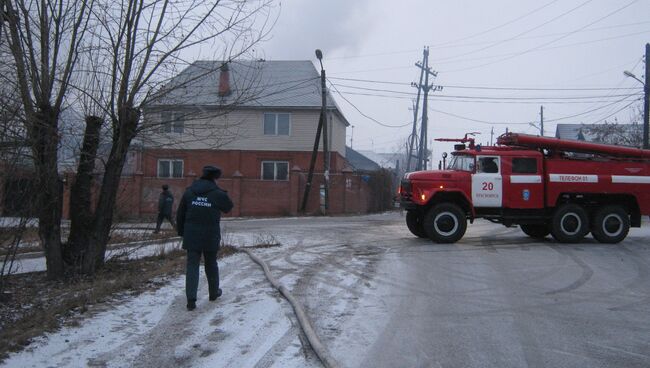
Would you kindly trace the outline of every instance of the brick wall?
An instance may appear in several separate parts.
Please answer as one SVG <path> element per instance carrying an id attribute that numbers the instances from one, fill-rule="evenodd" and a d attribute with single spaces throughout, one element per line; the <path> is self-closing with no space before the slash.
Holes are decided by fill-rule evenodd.
<path id="1" fill-rule="evenodd" d="M 217 184 L 227 191 L 235 205 L 232 212 L 225 216 L 293 216 L 298 215 L 303 198 L 307 173 L 294 166 L 288 181 L 266 181 L 237 174 L 221 178 Z M 174 197 L 174 213 L 185 190 L 198 177 L 194 175 L 175 179 L 148 177 L 142 174 L 122 177 L 117 195 L 115 217 L 117 221 L 132 219 L 153 219 L 157 214 L 158 198 L 163 184 L 167 184 Z M 348 171 L 330 175 L 330 214 L 343 214 L 366 213 L 371 207 L 370 202 L 371 198 L 370 189 L 360 176 Z M 319 188 L 323 182 L 323 173 L 315 173 L 306 209 L 306 214 L 317 214 L 321 212 L 321 201 Z M 64 188 L 64 218 L 69 218 L 69 194 L 72 175 L 68 175 Z"/>

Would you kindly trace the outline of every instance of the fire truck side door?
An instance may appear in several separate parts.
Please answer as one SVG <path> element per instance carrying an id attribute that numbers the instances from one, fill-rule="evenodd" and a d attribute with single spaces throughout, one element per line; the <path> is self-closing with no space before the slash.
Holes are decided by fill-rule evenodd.
<path id="1" fill-rule="evenodd" d="M 542 208 L 544 204 L 543 192 L 544 188 L 542 181 L 541 168 L 541 157 L 520 157 L 511 156 L 507 157 L 503 157 L 503 188 L 504 200 L 503 205 L 505 208 L 520 209 L 535 209 Z"/>
<path id="2" fill-rule="evenodd" d="M 499 156 L 477 156 L 476 161 L 477 164 L 476 171 L 472 176 L 472 200 L 474 207 L 502 207 L 502 187 L 501 164 Z"/>

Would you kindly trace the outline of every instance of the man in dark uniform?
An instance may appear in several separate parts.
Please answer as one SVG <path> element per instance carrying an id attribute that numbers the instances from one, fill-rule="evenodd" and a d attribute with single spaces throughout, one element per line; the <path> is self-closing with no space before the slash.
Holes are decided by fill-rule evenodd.
<path id="1" fill-rule="evenodd" d="M 167 219 L 171 223 L 172 227 L 176 227 L 173 220 L 172 215 L 172 207 L 174 199 L 172 193 L 168 190 L 169 188 L 167 184 L 163 184 L 162 187 L 162 192 L 160 193 L 158 205 L 158 214 L 156 228 L 154 233 L 159 233 L 161 225 L 164 219 Z"/>
<path id="2" fill-rule="evenodd" d="M 177 212 L 177 226 L 178 234 L 183 237 L 183 249 L 187 249 L 186 284 L 187 309 L 192 310 L 196 308 L 197 291 L 199 279 L 199 266 L 201 254 L 203 254 L 206 275 L 209 288 L 209 300 L 214 301 L 223 293 L 219 286 L 219 271 L 216 257 L 220 244 L 220 222 L 221 212 L 227 213 L 232 209 L 233 204 L 226 192 L 217 186 L 216 181 L 221 175 L 221 170 L 213 166 L 204 166 L 202 177 L 187 188 L 180 202 Z"/>

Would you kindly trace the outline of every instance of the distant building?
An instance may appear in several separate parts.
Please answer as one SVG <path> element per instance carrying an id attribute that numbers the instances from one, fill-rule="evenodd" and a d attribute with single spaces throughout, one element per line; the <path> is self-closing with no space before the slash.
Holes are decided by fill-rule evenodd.
<path id="1" fill-rule="evenodd" d="M 371 172 L 380 170 L 381 166 L 366 156 L 346 145 L 346 160 L 352 167 L 355 172 Z"/>
<path id="2" fill-rule="evenodd" d="M 228 191 L 235 204 L 232 216 L 261 216 L 296 215 L 301 204 L 321 110 L 321 90 L 319 73 L 310 61 L 258 61 L 196 61 L 170 80 L 147 105 L 143 111 L 145 131 L 139 136 L 141 169 L 130 178 L 123 178 L 124 193 L 131 193 L 119 204 L 139 215 L 150 215 L 156 213 L 158 194 L 163 183 L 169 186 L 176 198 L 180 197 L 186 187 L 199 176 L 204 165 L 213 164 L 220 166 L 224 172 L 219 184 Z M 367 213 L 372 197 L 369 187 L 353 169 L 346 159 L 345 139 L 348 122 L 330 94 L 327 98 L 328 129 L 327 136 L 330 149 L 330 208 L 329 213 Z M 307 209 L 307 213 L 317 213 L 321 206 L 320 187 L 323 182 L 324 170 L 321 140 Z"/>

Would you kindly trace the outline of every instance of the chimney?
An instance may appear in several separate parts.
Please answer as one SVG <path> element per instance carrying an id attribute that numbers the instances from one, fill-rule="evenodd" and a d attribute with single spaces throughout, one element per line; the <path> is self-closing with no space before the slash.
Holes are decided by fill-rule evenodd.
<path id="1" fill-rule="evenodd" d="M 227 63 L 223 63 L 220 68 L 219 86 L 218 95 L 222 98 L 231 94 L 230 81 L 229 68 Z"/>

